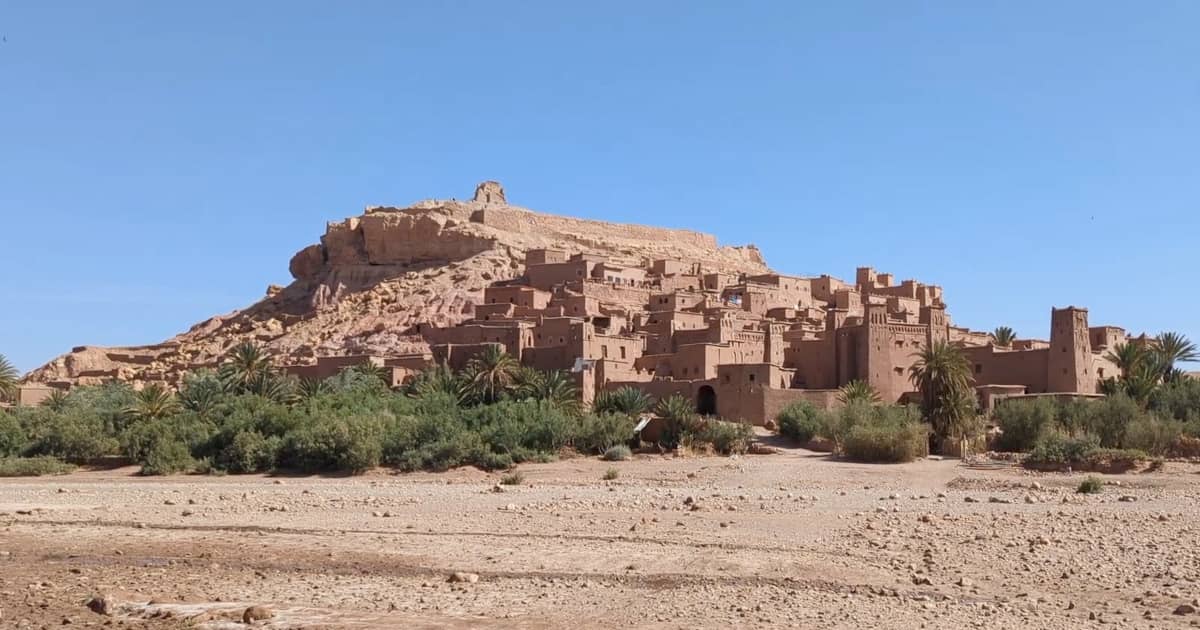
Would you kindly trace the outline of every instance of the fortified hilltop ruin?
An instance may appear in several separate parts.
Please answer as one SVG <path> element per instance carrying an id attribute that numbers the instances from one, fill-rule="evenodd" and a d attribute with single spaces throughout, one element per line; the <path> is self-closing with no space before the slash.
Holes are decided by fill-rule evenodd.
<path id="1" fill-rule="evenodd" d="M 1000 397 L 1028 395 L 1095 395 L 1101 379 L 1119 373 L 1103 353 L 1128 339 L 1123 328 L 1090 326 L 1085 308 L 1052 309 L 1049 340 L 1022 339 L 1000 348 L 989 335 L 952 325 L 941 288 L 859 267 L 852 283 L 831 276 L 797 277 L 770 271 L 755 246 L 720 247 L 713 236 L 690 231 L 617 224 L 543 214 L 509 205 L 499 183 L 483 182 L 470 202 L 428 200 L 406 208 L 370 207 L 363 215 L 328 224 L 320 243 L 303 248 L 291 259 L 292 284 L 268 289 L 266 298 L 242 311 L 210 319 L 159 345 L 124 348 L 80 347 L 27 375 L 26 382 L 62 387 L 115 379 L 176 384 L 186 371 L 214 367 L 233 346 L 247 340 L 258 342 L 288 371 L 302 378 L 324 378 L 348 366 L 368 361 L 389 369 L 394 386 L 437 362 L 460 368 L 490 345 L 498 345 L 528 366 L 571 373 L 585 401 L 601 390 L 629 385 L 659 397 L 678 393 L 695 400 L 698 411 L 756 423 L 772 418 L 784 405 L 803 398 L 823 407 L 835 404 L 838 388 L 856 379 L 868 382 L 889 402 L 903 401 L 913 392 L 907 374 L 918 350 L 942 339 L 964 347 L 983 406 Z"/>

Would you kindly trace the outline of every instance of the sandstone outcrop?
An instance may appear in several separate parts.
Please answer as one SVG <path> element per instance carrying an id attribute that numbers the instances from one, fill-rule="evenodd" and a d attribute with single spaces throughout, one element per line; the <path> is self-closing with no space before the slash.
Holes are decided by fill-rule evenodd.
<path id="1" fill-rule="evenodd" d="M 416 330 L 419 324 L 453 325 L 470 318 L 486 284 L 521 276 L 527 249 L 552 248 L 599 254 L 640 267 L 659 257 L 695 261 L 726 273 L 761 273 L 769 271 L 759 251 L 752 245 L 739 247 L 719 246 L 714 236 L 693 231 L 621 224 L 540 213 L 508 204 L 499 182 L 481 182 L 471 201 L 425 200 L 405 208 L 368 207 L 362 215 L 328 224 L 320 242 L 303 248 L 292 257 L 288 267 L 294 282 L 285 287 L 270 287 L 265 298 L 243 310 L 207 319 L 173 338 L 155 345 L 122 348 L 78 347 L 28 374 L 24 381 L 92 384 L 115 378 L 129 381 L 177 383 L 187 371 L 215 367 L 232 346 L 247 340 L 261 343 L 280 364 L 306 363 L 318 356 L 366 353 L 389 355 L 426 351 L 429 347 Z"/>

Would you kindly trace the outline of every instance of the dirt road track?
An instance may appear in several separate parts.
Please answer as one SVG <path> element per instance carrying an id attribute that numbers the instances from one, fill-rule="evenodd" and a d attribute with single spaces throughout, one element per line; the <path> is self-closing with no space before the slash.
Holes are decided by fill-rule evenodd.
<path id="1" fill-rule="evenodd" d="M 496 487 L 499 476 L 466 469 L 443 474 L 394 475 L 386 472 L 351 478 L 276 478 L 257 476 L 143 478 L 126 469 L 49 478 L 0 480 L 0 628 L 62 627 L 242 628 L 242 610 L 265 604 L 275 615 L 255 627 L 322 628 L 800 627 L 805 628 L 1121 627 L 1168 628 L 1200 625 L 1200 614 L 1172 614 L 1200 596 L 1200 467 L 1170 463 L 1163 472 L 1119 478 L 1100 495 L 1075 495 L 1080 475 L 1035 475 L 1013 469 L 972 470 L 952 460 L 885 466 L 848 464 L 798 449 L 733 459 L 645 457 L 615 464 L 586 459 L 522 466 L 525 485 Z M 94 594 L 110 594 L 116 615 L 97 615 L 83 605 Z M 453 571 L 477 574 L 476 583 L 448 583 Z M 616 481 L 601 480 L 610 466 L 621 471 Z"/>

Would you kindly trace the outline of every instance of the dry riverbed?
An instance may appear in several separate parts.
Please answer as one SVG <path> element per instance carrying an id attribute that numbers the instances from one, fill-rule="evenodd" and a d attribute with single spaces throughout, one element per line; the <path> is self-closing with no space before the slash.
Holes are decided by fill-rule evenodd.
<path id="1" fill-rule="evenodd" d="M 1200 467 L 1172 463 L 1153 473 L 1114 477 L 1099 495 L 1075 494 L 1083 475 L 1033 474 L 1012 468 L 974 469 L 950 459 L 884 467 L 836 462 L 816 453 L 786 448 L 781 454 L 734 458 L 645 456 L 613 464 L 585 458 L 519 467 L 525 478 L 518 486 L 496 486 L 501 475 L 467 469 L 441 474 L 373 474 L 348 478 L 255 476 L 143 478 L 126 469 L 45 478 L 0 480 L 0 627 L 244 628 L 245 610 L 256 605 L 254 627 L 323 628 L 795 627 L 800 628 L 1174 628 L 1200 625 L 1200 523 Z M 602 479 L 610 467 L 620 471 L 615 481 Z"/>

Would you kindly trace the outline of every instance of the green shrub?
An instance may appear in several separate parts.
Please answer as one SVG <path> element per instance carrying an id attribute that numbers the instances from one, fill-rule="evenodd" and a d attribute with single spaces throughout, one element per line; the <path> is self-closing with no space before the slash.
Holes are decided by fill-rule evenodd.
<path id="1" fill-rule="evenodd" d="M 488 450 L 479 435 L 459 426 L 456 431 L 449 422 L 440 422 L 433 418 L 411 419 L 411 424 L 403 421 L 396 423 L 404 428 L 389 435 L 385 449 L 385 461 L 398 466 L 403 470 L 420 470 L 443 471 L 463 465 L 475 464 L 485 469 L 509 468 L 514 462 L 510 453 L 498 454 Z M 433 425 L 443 430 L 437 433 L 427 433 Z M 408 435 L 417 436 L 411 440 Z"/>
<path id="2" fill-rule="evenodd" d="M 620 475 L 620 471 L 616 468 L 610 468 L 606 470 L 603 479 L 609 481 L 617 479 Z"/>
<path id="3" fill-rule="evenodd" d="M 1089 476 L 1082 481 L 1077 488 L 1077 493 L 1084 494 L 1093 494 L 1101 492 L 1104 484 L 1102 480 L 1093 476 Z"/>
<path id="4" fill-rule="evenodd" d="M 779 413 L 776 419 L 779 433 L 802 443 L 810 441 L 820 433 L 822 428 L 821 413 L 816 407 L 806 401 L 801 401 L 790 404 Z"/>
<path id="5" fill-rule="evenodd" d="M 605 451 L 602 457 L 605 461 L 624 461 L 630 459 L 632 455 L 631 449 L 626 445 L 622 444 L 620 445 L 612 446 Z"/>
<path id="6" fill-rule="evenodd" d="M 1158 387 L 1151 396 L 1149 402 L 1149 408 L 1184 422 L 1200 424 L 1200 399 L 1200 379 L 1192 378 L 1186 378 Z"/>
<path id="7" fill-rule="evenodd" d="M 24 429 L 15 414 L 0 412 L 0 458 L 15 457 L 23 452 L 28 442 Z"/>
<path id="8" fill-rule="evenodd" d="M 659 441 L 665 448 L 674 448 L 679 445 L 683 437 L 690 434 L 694 439 L 696 434 L 702 430 L 703 424 L 691 400 L 680 395 L 673 395 L 659 401 L 655 408 L 655 414 L 662 420 L 662 429 L 660 434 Z"/>
<path id="9" fill-rule="evenodd" d="M 579 419 L 574 440 L 574 445 L 577 450 L 584 453 L 598 454 L 603 453 L 613 446 L 629 443 L 633 436 L 633 430 L 636 425 L 636 420 L 629 416 L 623 414 L 609 413 L 587 414 Z"/>
<path id="10" fill-rule="evenodd" d="M 495 404 L 478 407 L 467 415 L 467 426 L 479 432 L 484 440 L 494 452 L 511 453 L 517 461 L 527 459 L 535 452 L 553 452 L 570 443 L 577 427 L 577 422 L 559 407 L 547 401 L 529 399 L 522 401 L 501 401 Z"/>
<path id="11" fill-rule="evenodd" d="M 1058 431 L 1073 437 L 1088 435 L 1095 423 L 1094 418 L 1096 414 L 1097 402 L 1089 399 L 1068 399 L 1054 402 L 1055 414 L 1054 424 Z"/>
<path id="12" fill-rule="evenodd" d="M 1109 396 L 1093 403 L 1094 414 L 1091 419 L 1088 433 L 1097 437 L 1101 446 L 1108 448 L 1123 448 L 1126 433 L 1129 426 L 1143 417 L 1145 413 L 1131 397 L 1121 394 L 1113 396 Z"/>
<path id="13" fill-rule="evenodd" d="M 185 412 L 180 414 L 162 419 L 137 421 L 128 425 L 119 437 L 125 455 L 136 462 L 143 463 L 150 452 L 156 448 L 157 442 L 172 441 L 183 443 L 192 453 L 201 450 L 208 443 L 216 429 L 214 424 L 195 412 Z"/>
<path id="14" fill-rule="evenodd" d="M 46 413 L 45 423 L 35 429 L 27 453 L 34 455 L 47 455 L 70 461 L 85 461 L 117 453 L 119 445 L 105 419 L 99 414 L 87 410 L 70 407 L 62 413 Z"/>
<path id="15" fill-rule="evenodd" d="M 502 476 L 499 482 L 502 485 L 521 485 L 525 480 L 524 474 L 520 472 L 513 472 Z"/>
<path id="16" fill-rule="evenodd" d="M 1126 429 L 1122 445 L 1127 448 L 1139 450 L 1158 456 L 1172 455 L 1185 431 L 1186 424 L 1176 419 L 1162 417 L 1152 414 L 1140 414 Z"/>
<path id="17" fill-rule="evenodd" d="M 1001 431 L 997 445 L 998 449 L 1002 451 L 1021 452 L 1031 450 L 1045 434 L 1054 427 L 1058 410 L 1056 402 L 1047 398 L 1006 400 L 996 407 L 994 414 L 996 422 Z"/>
<path id="18" fill-rule="evenodd" d="M 844 454 L 846 442 L 855 426 L 862 424 L 869 424 L 877 422 L 882 409 L 886 409 L 886 406 L 873 405 L 862 402 L 853 402 L 839 409 L 821 412 L 816 418 L 820 428 L 817 434 L 833 442 L 835 453 Z"/>
<path id="19" fill-rule="evenodd" d="M 497 454 L 488 449 L 479 434 L 468 430 L 455 404 L 446 407 L 443 395 L 433 395 L 433 406 L 420 405 L 416 415 L 399 417 L 385 429 L 383 440 L 383 461 L 409 471 L 424 470 L 442 471 L 468 464 L 476 464 L 485 469 L 508 468 L 514 463 L 510 453 Z"/>
<path id="20" fill-rule="evenodd" d="M 390 419 L 390 414 L 357 415 L 344 418 L 314 419 L 285 435 L 278 462 L 281 467 L 307 472 L 343 471 L 357 474 L 378 466 L 383 458 L 383 445 L 385 433 L 385 422 Z"/>
<path id="21" fill-rule="evenodd" d="M 483 470 L 498 470 L 510 468 L 517 463 L 511 454 L 507 453 L 498 453 L 482 449 L 476 454 L 469 455 L 462 463 L 468 463 L 467 459 Z"/>
<path id="22" fill-rule="evenodd" d="M 26 458 L 10 457 L 0 458 L 0 477 L 20 477 L 64 474 L 73 471 L 75 467 L 56 458 L 44 456 Z"/>
<path id="23" fill-rule="evenodd" d="M 687 433 L 694 443 L 698 442 L 709 445 L 718 453 L 726 455 L 744 453 L 748 451 L 754 436 L 752 426 L 743 423 L 713 420 L 708 420 L 700 430 Z"/>
<path id="24" fill-rule="evenodd" d="M 894 463 L 911 461 L 928 453 L 929 428 L 919 420 L 919 413 L 911 407 L 877 406 L 873 414 L 865 416 L 858 415 L 864 410 L 854 410 L 854 415 L 842 443 L 842 454 L 850 460 L 878 463 Z"/>
<path id="25" fill-rule="evenodd" d="M 160 440 L 155 442 L 145 455 L 140 474 L 145 475 L 167 475 L 192 471 L 196 465 L 196 461 L 192 456 L 190 451 L 182 441 Z"/>
<path id="26" fill-rule="evenodd" d="M 1108 469 L 1119 471 L 1132 469 L 1138 465 L 1151 459 L 1146 452 L 1136 449 L 1119 449 L 1097 448 L 1084 453 L 1082 460 L 1085 465 L 1094 469 Z"/>
<path id="27" fill-rule="evenodd" d="M 1099 442 L 1097 438 L 1089 436 L 1077 438 L 1069 438 L 1057 433 L 1052 433 L 1041 437 L 1031 450 L 1025 462 L 1035 465 L 1052 465 L 1075 464 L 1083 462 L 1087 453 L 1099 448 Z"/>
<path id="28" fill-rule="evenodd" d="M 114 436 L 124 429 L 129 420 L 127 410 L 137 402 L 136 394 L 129 384 L 117 381 L 110 381 L 101 385 L 77 387 L 71 389 L 67 396 L 65 413 L 72 411 L 86 413 L 93 416 L 99 421 L 102 433 L 110 437 Z"/>
<path id="29" fill-rule="evenodd" d="M 625 386 L 613 391 L 604 391 L 597 393 L 593 402 L 593 412 L 597 414 L 616 413 L 633 416 L 650 411 L 653 406 L 653 399 L 648 395 L 635 387 Z"/>
<path id="30" fill-rule="evenodd" d="M 267 472 L 274 468 L 284 440 L 277 436 L 266 437 L 256 431 L 241 431 L 236 434 L 231 442 L 222 450 L 215 463 L 216 468 L 235 473 L 244 473 Z"/>

